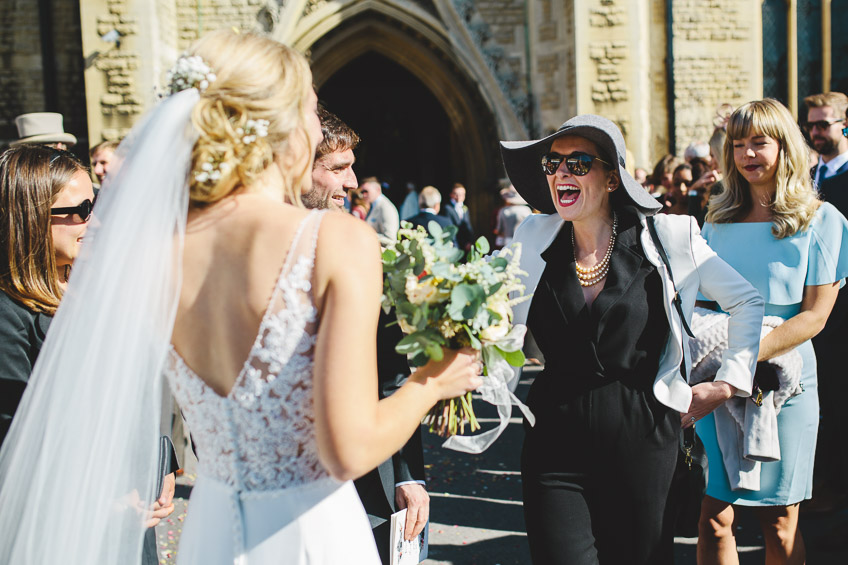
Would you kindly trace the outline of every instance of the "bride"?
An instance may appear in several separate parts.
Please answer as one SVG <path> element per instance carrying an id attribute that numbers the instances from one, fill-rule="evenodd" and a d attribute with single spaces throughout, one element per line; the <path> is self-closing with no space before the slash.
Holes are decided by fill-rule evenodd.
<path id="1" fill-rule="evenodd" d="M 181 563 L 379 564 L 369 524 L 351 482 L 399 450 L 435 401 L 456 396 L 480 385 L 479 366 L 471 351 L 449 352 L 443 361 L 423 366 L 393 397 L 377 402 L 375 336 L 381 290 L 380 248 L 373 230 L 350 216 L 305 211 L 298 203 L 311 181 L 312 157 L 321 136 L 309 68 L 304 58 L 287 47 L 261 36 L 223 31 L 202 38 L 171 72 L 171 94 L 130 135 L 118 151 L 120 165 L 102 189 L 93 224 L 0 457 L 0 562 L 38 564 L 65 562 L 138 563 L 144 519 L 155 496 L 159 388 L 165 373 L 191 427 L 200 464 L 178 556 Z"/>

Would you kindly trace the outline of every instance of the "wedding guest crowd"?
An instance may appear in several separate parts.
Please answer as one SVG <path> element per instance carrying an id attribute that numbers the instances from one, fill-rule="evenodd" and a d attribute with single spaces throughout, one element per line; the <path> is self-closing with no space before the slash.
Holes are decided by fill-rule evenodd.
<path id="1" fill-rule="evenodd" d="M 117 141 L 104 141 L 89 149 L 90 168 L 66 150 L 78 142 L 55 112 L 28 113 L 15 118 L 19 138 L 0 157 L 0 470 L 0 501 L 22 487 L 38 492 L 48 479 L 32 470 L 19 442 L 56 428 L 33 413 L 46 404 L 22 400 L 38 382 L 37 358 L 63 353 L 70 328 L 56 313 L 61 301 L 87 305 L 104 320 L 91 334 L 103 336 L 117 298 L 101 300 L 89 287 L 68 291 L 92 219 L 99 186 L 141 188 L 147 178 L 136 162 L 167 141 L 179 148 L 179 160 L 156 170 L 160 201 L 176 224 L 147 223 L 163 232 L 162 256 L 136 266 L 129 258 L 113 268 L 122 272 L 173 263 L 183 277 L 173 290 L 152 279 L 137 299 L 155 304 L 172 291 L 170 306 L 126 323 L 160 332 L 122 341 L 122 347 L 163 352 L 163 367 L 129 367 L 123 383 L 165 373 L 195 433 L 202 466 L 181 558 L 215 564 L 248 557 L 261 565 L 283 557 L 293 563 L 389 565 L 391 514 L 406 509 L 405 539 L 418 537 L 431 517 L 419 418 L 434 403 L 479 387 L 480 361 L 472 350 L 453 351 L 414 372 L 394 347 L 404 336 L 389 314 L 379 311 L 380 249 L 396 241 L 401 224 L 456 226 L 455 246 L 468 251 L 477 238 L 463 182 L 437 187 L 405 182 L 403 195 L 375 176 L 357 179 L 354 169 L 360 138 L 341 118 L 318 104 L 306 58 L 266 37 L 228 32 L 211 33 L 191 48 L 206 79 L 171 96 L 153 112 L 162 130 L 144 130 L 127 149 L 128 167 L 116 166 Z M 546 363 L 530 385 L 521 459 L 522 503 L 531 558 L 534 565 L 672 564 L 682 433 L 695 434 L 708 459 L 708 478 L 698 520 L 698 564 L 738 564 L 737 523 L 741 512 L 751 512 L 762 530 L 767 563 L 805 563 L 802 512 L 832 512 L 848 507 L 848 442 L 841 430 L 842 401 L 847 390 L 841 355 L 848 333 L 848 238 L 848 95 L 830 92 L 806 96 L 801 125 L 781 102 L 770 98 L 719 109 L 710 139 L 691 140 L 681 155 L 665 154 L 651 167 L 635 167 L 620 127 L 602 115 L 576 115 L 542 139 L 500 142 L 506 181 L 487 193 L 501 204 L 491 219 L 492 250 L 521 242 L 521 270 L 529 300 L 515 305 L 511 323 L 526 325 Z M 174 457 L 147 504 L 140 483 L 111 489 L 132 502 L 142 519 L 99 527 L 121 533 L 107 550 L 158 563 L 152 527 L 173 511 Z M 29 541 L 51 505 L 17 498 L 7 505 L 23 516 L 13 535 L 0 543 L 0 556 L 61 555 L 60 542 L 35 549 Z M 722 319 L 722 344 L 705 381 L 692 379 L 706 319 Z M 96 387 L 98 351 L 80 372 L 81 385 L 98 389 L 101 404 L 119 397 L 111 386 Z M 86 469 L 87 438 L 80 436 L 76 469 Z M 327 529 L 339 534 L 340 548 L 324 546 Z M 132 207 L 127 205 L 103 220 L 111 227 Z M 162 125 L 179 123 L 193 134 L 184 138 Z M 77 535 L 99 548 L 94 530 Z M 74 514 L 69 497 L 56 513 Z M 99 417 L 93 409 L 79 416 L 86 423 Z"/>

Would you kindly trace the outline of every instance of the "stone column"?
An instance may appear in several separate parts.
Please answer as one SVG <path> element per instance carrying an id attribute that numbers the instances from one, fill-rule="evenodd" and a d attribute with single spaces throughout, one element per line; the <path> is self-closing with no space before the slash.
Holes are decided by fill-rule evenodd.
<path id="1" fill-rule="evenodd" d="M 116 140 L 126 135 L 141 115 L 154 104 L 166 71 L 177 57 L 177 24 L 175 0 L 88 0 L 81 3 L 82 36 L 83 50 L 86 61 L 85 77 L 89 132 L 92 146 L 103 139 Z"/>
<path id="2" fill-rule="evenodd" d="M 661 113 L 658 117 L 651 105 L 657 98 L 654 89 L 658 83 L 651 77 L 652 61 L 664 54 L 654 51 L 655 44 L 650 38 L 663 35 L 663 28 L 650 19 L 650 0 L 587 0 L 575 2 L 574 19 L 575 58 L 574 65 L 577 74 L 576 113 L 592 113 L 604 116 L 617 123 L 624 134 L 627 146 L 633 155 L 633 162 L 628 164 L 632 170 L 633 165 L 645 166 L 658 153 L 652 132 L 661 131 L 665 122 Z"/>
<path id="3" fill-rule="evenodd" d="M 674 100 L 676 153 L 681 156 L 687 145 L 694 141 L 708 141 L 714 129 L 713 121 L 717 107 L 725 102 L 737 107 L 746 102 L 762 97 L 762 19 L 761 2 L 757 0 L 673 0 L 672 5 Z"/>

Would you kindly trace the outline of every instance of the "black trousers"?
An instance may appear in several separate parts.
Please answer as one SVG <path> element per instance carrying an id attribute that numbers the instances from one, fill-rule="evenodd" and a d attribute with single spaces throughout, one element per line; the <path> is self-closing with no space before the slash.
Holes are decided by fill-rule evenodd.
<path id="1" fill-rule="evenodd" d="M 619 382 L 612 382 L 561 401 L 553 408 L 538 411 L 536 428 L 528 428 L 522 454 L 522 473 L 525 521 L 533 563 L 537 565 L 660 565 L 673 562 L 673 533 L 670 513 L 666 509 L 671 481 L 677 458 L 680 414 L 659 404 L 651 391 L 631 388 Z"/>

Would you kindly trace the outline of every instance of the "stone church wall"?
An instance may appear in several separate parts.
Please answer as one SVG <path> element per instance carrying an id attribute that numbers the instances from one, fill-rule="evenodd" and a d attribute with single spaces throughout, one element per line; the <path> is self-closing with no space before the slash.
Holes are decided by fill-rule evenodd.
<path id="1" fill-rule="evenodd" d="M 668 150 L 671 139 L 679 153 L 692 141 L 709 138 L 716 108 L 722 103 L 739 104 L 762 95 L 762 48 L 760 2 L 753 0 L 671 0 L 652 0 L 447 0 L 464 17 L 472 38 L 518 119 L 535 135 L 547 134 L 576 113 L 589 112 L 604 114 L 620 124 L 638 165 L 647 167 Z M 22 112 L 56 109 L 66 115 L 66 129 L 83 138 L 90 128 L 92 141 L 121 138 L 155 99 L 156 91 L 173 59 L 203 33 L 225 27 L 271 31 L 282 24 L 280 17 L 293 18 L 289 4 L 301 6 L 299 18 L 307 17 L 316 1 L 286 2 L 273 0 L 51 0 L 54 75 L 45 83 L 38 1 L 31 0 L 0 0 L 0 142 L 16 137 L 13 118 Z M 674 130 L 669 132 L 668 51 L 674 85 Z M 104 41 L 101 37 L 114 30 L 120 34 L 120 43 Z M 420 2 L 430 13 L 439 16 L 434 3 Z"/>
<path id="2" fill-rule="evenodd" d="M 734 0 L 674 0 L 673 5 L 673 65 L 675 94 L 674 109 L 676 120 L 676 151 L 681 155 L 686 146 L 693 141 L 707 141 L 712 134 L 716 109 L 725 102 L 735 107 L 762 96 L 762 28 L 760 3 Z"/>
<path id="3" fill-rule="evenodd" d="M 82 50 L 80 44 L 80 26 L 79 5 L 77 1 L 52 0 L 47 21 L 39 21 L 39 3 L 34 0 L 0 0 L 0 110 L 0 147 L 18 137 L 13 118 L 23 113 L 47 111 L 55 111 L 64 114 L 64 128 L 85 143 L 87 136 Z M 53 70 L 45 77 L 41 30 L 42 25 L 49 26 L 52 49 L 48 63 Z"/>

